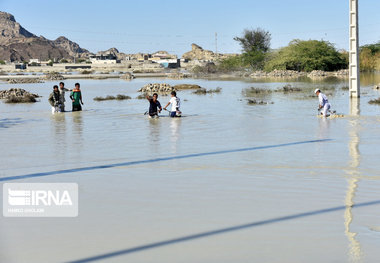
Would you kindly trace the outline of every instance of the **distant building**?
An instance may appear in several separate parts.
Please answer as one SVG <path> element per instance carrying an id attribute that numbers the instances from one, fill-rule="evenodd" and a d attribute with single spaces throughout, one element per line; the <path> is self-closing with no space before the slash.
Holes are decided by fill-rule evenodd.
<path id="1" fill-rule="evenodd" d="M 27 69 L 27 65 L 25 64 L 16 64 L 15 66 L 15 70 L 16 69 L 24 70 Z"/>
<path id="2" fill-rule="evenodd" d="M 120 63 L 120 60 L 117 60 L 117 57 L 115 55 L 111 54 L 106 54 L 108 55 L 98 55 L 92 56 L 90 57 L 90 61 L 94 64 L 113 64 Z"/>
<path id="3" fill-rule="evenodd" d="M 152 54 L 151 57 L 152 60 L 156 60 L 171 59 L 177 59 L 177 56 L 176 55 L 172 55 L 165 51 L 159 51 L 157 52 Z"/>
<path id="4" fill-rule="evenodd" d="M 179 68 L 180 66 L 180 59 L 162 59 L 160 60 L 154 61 L 154 62 L 159 64 L 163 66 L 165 68 Z"/>
<path id="5" fill-rule="evenodd" d="M 30 59 L 29 62 L 29 64 L 33 63 L 40 64 L 40 60 L 38 59 Z"/>
<path id="6" fill-rule="evenodd" d="M 136 56 L 138 61 L 142 62 L 145 61 L 149 60 L 151 58 L 151 54 L 143 53 L 137 53 Z"/>

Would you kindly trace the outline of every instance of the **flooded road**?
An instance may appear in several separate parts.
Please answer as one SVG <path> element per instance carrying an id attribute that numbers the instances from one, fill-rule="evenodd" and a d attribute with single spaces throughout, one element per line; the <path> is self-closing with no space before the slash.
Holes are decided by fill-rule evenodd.
<path id="1" fill-rule="evenodd" d="M 335 80 L 320 82 L 261 82 L 149 79 L 136 79 L 129 82 L 117 79 L 80 81 L 84 104 L 82 112 L 69 112 L 52 115 L 47 99 L 55 82 L 17 86 L 43 96 L 39 103 L 11 105 L 0 102 L 1 182 L 66 183 L 73 182 L 79 185 L 79 216 L 75 218 L 0 218 L 0 262 L 92 262 L 96 260 L 107 262 L 377 262 L 380 257 L 380 149 L 380 106 L 367 104 L 369 100 L 380 96 L 380 92 L 371 88 L 380 80 L 369 77 L 363 81 L 361 100 L 349 102 L 346 82 Z M 137 100 L 138 89 L 150 82 L 163 82 L 171 84 L 194 83 L 208 89 L 222 88 L 221 93 L 196 95 L 189 91 L 179 91 L 184 118 L 170 119 L 164 111 L 161 119 L 149 119 L 143 115 L 150 104 L 145 100 Z M 319 88 L 328 95 L 332 107 L 345 118 L 327 119 L 317 118 L 318 99 L 313 95 L 314 88 Z M 133 99 L 125 101 L 92 101 L 95 96 L 127 94 Z M 288 84 L 303 90 L 295 93 L 273 92 Z M 256 99 L 274 103 L 266 105 L 249 105 L 246 99 Z M 274 91 L 253 95 L 246 91 L 251 87 Z M 158 96 L 163 106 L 169 101 L 170 96 Z M 76 80 L 66 80 L 66 88 L 72 88 Z M 8 89 L 16 86 L 6 84 L 0 84 L 0 89 Z"/>

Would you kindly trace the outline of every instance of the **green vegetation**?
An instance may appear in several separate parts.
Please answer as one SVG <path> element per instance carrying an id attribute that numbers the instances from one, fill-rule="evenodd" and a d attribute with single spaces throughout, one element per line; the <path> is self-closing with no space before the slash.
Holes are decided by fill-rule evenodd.
<path id="1" fill-rule="evenodd" d="M 119 94 L 115 96 L 113 96 L 109 95 L 105 97 L 96 97 L 92 100 L 98 101 L 113 100 L 127 100 L 131 99 L 131 97 L 126 95 Z"/>
<path id="2" fill-rule="evenodd" d="M 367 71 L 372 72 L 376 70 L 380 70 L 380 42 L 377 42 L 379 43 L 367 45 L 360 47 L 360 67 L 361 71 Z"/>
<path id="3" fill-rule="evenodd" d="M 274 91 L 270 89 L 266 89 L 260 88 L 250 87 L 249 89 L 245 89 L 243 92 L 245 96 L 250 97 L 254 97 L 258 95 L 264 95 L 269 94 L 273 92 Z"/>
<path id="4" fill-rule="evenodd" d="M 265 63 L 266 55 L 269 51 L 270 47 L 271 35 L 269 32 L 259 28 L 255 29 L 245 29 L 242 37 L 235 37 L 234 40 L 238 42 L 241 46 L 243 50 L 243 54 L 242 54 L 240 59 L 235 60 L 236 63 L 240 61 L 243 66 L 249 65 L 252 69 L 257 70 L 263 69 Z"/>
<path id="5" fill-rule="evenodd" d="M 283 70 L 292 70 L 309 72 L 314 70 L 333 71 L 347 68 L 348 62 L 348 57 L 344 54 L 338 52 L 332 44 L 326 41 L 310 40 L 306 41 L 300 40 L 294 40 L 286 47 L 282 48 L 271 54 L 271 57 L 265 66 L 265 71 L 271 71 L 276 69 Z"/>
<path id="6" fill-rule="evenodd" d="M 68 63 L 68 60 L 66 59 L 62 59 L 61 58 L 60 63 Z"/>
<path id="7" fill-rule="evenodd" d="M 146 99 L 147 94 L 145 93 L 139 95 L 135 98 L 141 100 L 143 99 Z"/>
<path id="8" fill-rule="evenodd" d="M 207 89 L 203 88 L 197 89 L 197 90 L 193 92 L 193 94 L 202 95 L 216 93 L 220 93 L 222 89 L 219 87 L 215 89 L 205 90 Z"/>
<path id="9" fill-rule="evenodd" d="M 250 105 L 261 105 L 274 104 L 274 102 L 268 102 L 261 100 L 251 99 L 247 99 L 247 104 Z"/>
<path id="10" fill-rule="evenodd" d="M 380 106 L 380 98 L 376 99 L 373 99 L 368 102 L 370 104 L 379 104 Z"/>
<path id="11" fill-rule="evenodd" d="M 339 52 L 329 41 L 309 40 L 308 41 L 296 39 L 290 42 L 288 46 L 275 50 L 270 50 L 271 33 L 262 29 L 258 28 L 249 30 L 245 29 L 241 37 L 235 37 L 234 40 L 239 42 L 242 48 L 242 55 L 233 56 L 220 60 L 215 70 L 220 72 L 244 70 L 264 70 L 268 72 L 275 70 L 291 70 L 309 72 L 315 70 L 334 71 L 348 68 L 348 52 Z M 377 44 L 364 46 L 362 50 L 361 61 L 363 65 L 362 68 L 367 69 L 380 68 L 380 43 Z M 197 71 L 206 73 L 210 71 L 203 68 L 196 68 Z"/>
<path id="12" fill-rule="evenodd" d="M 246 60 L 244 60 L 242 55 L 238 55 L 236 56 L 232 56 L 221 60 L 217 67 L 218 67 L 218 70 L 224 72 L 231 71 L 235 71 L 242 70 L 246 68 L 249 68 L 249 64 L 246 63 Z"/>
<path id="13" fill-rule="evenodd" d="M 80 63 L 86 62 L 86 59 L 82 58 L 78 58 L 80 59 L 76 59 L 78 60 L 75 62 Z"/>
<path id="14" fill-rule="evenodd" d="M 274 91 L 277 92 L 282 92 L 286 93 L 297 92 L 301 92 L 302 90 L 302 89 L 295 87 L 294 87 L 289 84 L 286 85 L 281 88 L 283 89 L 278 89 Z"/>
<path id="15" fill-rule="evenodd" d="M 0 60 L 0 65 L 5 65 L 6 64 L 4 60 Z"/>
<path id="16" fill-rule="evenodd" d="M 91 74 L 92 72 L 93 71 L 84 70 L 80 73 L 83 74 Z"/>

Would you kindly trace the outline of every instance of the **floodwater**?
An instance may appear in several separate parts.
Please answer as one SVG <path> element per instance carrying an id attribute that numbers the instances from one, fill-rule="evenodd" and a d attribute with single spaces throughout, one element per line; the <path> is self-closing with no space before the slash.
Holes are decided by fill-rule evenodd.
<path id="1" fill-rule="evenodd" d="M 262 82 L 150 79 L 136 79 L 130 82 L 118 79 L 98 80 L 80 80 L 85 108 L 82 112 L 52 114 L 47 99 L 54 83 L 16 85 L 42 95 L 40 103 L 11 105 L 0 103 L 1 183 L 46 183 L 73 182 L 79 185 L 79 216 L 74 218 L 20 218 L 0 217 L 0 262 L 123 262 L 378 262 L 380 257 L 380 106 L 367 104 L 369 100 L 380 96 L 380 92 L 371 88 L 380 81 L 378 77 L 367 76 L 362 83 L 362 98 L 349 103 L 347 83 L 336 80 L 299 82 Z M 160 119 L 149 119 L 142 114 L 147 110 L 148 101 L 136 99 L 138 89 L 149 82 L 184 83 L 196 83 L 208 89 L 223 88 L 221 93 L 196 95 L 189 91 L 178 92 L 182 102 L 183 118 L 170 119 L 164 111 Z M 296 93 L 274 92 L 258 96 L 257 99 L 275 103 L 266 105 L 248 105 L 246 89 L 252 87 L 276 90 L 287 84 L 302 88 L 306 92 Z M 332 108 L 346 117 L 331 119 L 317 118 L 317 98 L 312 96 L 316 87 L 328 93 Z M 95 96 L 125 94 L 134 98 L 127 101 L 92 101 Z M 72 88 L 76 80 L 66 80 L 66 87 Z M 162 105 L 166 104 L 170 97 L 159 96 Z M 1 83 L 0 90 L 16 86 Z"/>

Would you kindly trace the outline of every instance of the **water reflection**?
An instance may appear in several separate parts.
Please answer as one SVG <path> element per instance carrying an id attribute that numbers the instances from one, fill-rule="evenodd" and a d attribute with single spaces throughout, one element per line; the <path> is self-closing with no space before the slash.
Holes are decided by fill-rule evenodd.
<path id="1" fill-rule="evenodd" d="M 170 137 L 171 145 L 171 152 L 173 153 L 177 153 L 177 143 L 179 139 L 180 135 L 181 118 L 171 118 L 170 121 L 171 139 Z"/>
<path id="2" fill-rule="evenodd" d="M 72 113 L 73 121 L 73 131 L 76 136 L 78 136 L 82 137 L 83 129 L 83 125 L 82 112 L 78 111 L 80 112 L 74 112 Z"/>
<path id="3" fill-rule="evenodd" d="M 78 111 L 79 112 L 74 112 L 72 113 L 73 127 L 71 133 L 70 140 L 72 144 L 72 148 L 73 148 L 75 152 L 80 153 L 82 149 L 84 144 L 83 131 L 83 123 L 82 112 Z"/>
<path id="4" fill-rule="evenodd" d="M 151 118 L 149 120 L 149 135 L 147 139 L 148 140 L 151 142 L 150 145 L 151 149 L 155 154 L 159 154 L 160 150 L 159 148 L 161 144 L 160 141 L 161 126 L 162 124 L 161 119 Z"/>
<path id="5" fill-rule="evenodd" d="M 156 142 L 160 141 L 159 140 L 160 130 L 160 123 L 159 119 L 153 118 L 149 118 L 149 128 L 150 134 L 149 132 L 149 137 L 148 137 L 150 141 L 155 142 L 155 144 L 156 146 Z"/>
<path id="6" fill-rule="evenodd" d="M 352 98 L 350 101 L 350 112 L 353 118 L 349 123 L 349 135 L 350 139 L 349 144 L 349 152 L 351 159 L 349 165 L 349 169 L 346 171 L 349 177 L 348 182 L 348 186 L 345 200 L 346 208 L 344 216 L 345 233 L 348 239 L 349 243 L 349 258 L 350 262 L 362 262 L 362 257 L 361 245 L 357 238 L 357 233 L 351 230 L 351 224 L 353 220 L 352 206 L 354 205 L 354 200 L 358 186 L 360 174 L 359 166 L 360 164 L 360 159 L 359 142 L 360 144 L 359 131 L 360 125 L 358 117 L 360 113 L 360 101 L 356 98 Z"/>
<path id="7" fill-rule="evenodd" d="M 54 156 L 58 156 L 61 157 L 66 153 L 67 145 L 67 136 L 66 131 L 67 133 L 66 120 L 66 115 L 63 113 L 55 113 L 57 114 L 52 114 L 51 117 L 52 130 L 54 141 L 53 146 L 54 144 Z"/>
<path id="8" fill-rule="evenodd" d="M 360 82 L 362 86 L 372 86 L 377 84 L 380 83 L 380 74 L 368 73 L 361 73 L 360 76 Z"/>
<path id="9" fill-rule="evenodd" d="M 330 124 L 331 122 L 332 121 L 326 118 L 318 118 L 319 124 L 318 139 L 319 139 L 329 138 Z"/>

